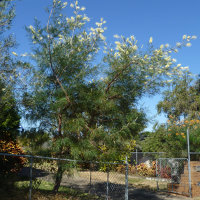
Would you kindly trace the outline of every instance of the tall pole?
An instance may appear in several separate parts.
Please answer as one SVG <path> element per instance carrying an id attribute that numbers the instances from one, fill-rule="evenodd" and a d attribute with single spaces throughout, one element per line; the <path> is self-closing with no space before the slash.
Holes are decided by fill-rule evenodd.
<path id="1" fill-rule="evenodd" d="M 109 165 L 107 168 L 107 179 L 106 192 L 106 200 L 109 200 Z"/>
<path id="2" fill-rule="evenodd" d="M 125 200 L 128 200 L 128 169 L 129 165 L 128 161 L 128 157 L 126 155 L 126 164 L 125 177 Z"/>
<path id="3" fill-rule="evenodd" d="M 29 191 L 29 200 L 33 199 L 32 198 L 32 170 L 33 162 L 33 158 L 31 155 L 30 162 L 30 168 L 29 166 L 30 173 L 29 177 L 30 175 L 29 179 L 30 177 Z"/>
<path id="4" fill-rule="evenodd" d="M 136 165 L 138 165 L 138 159 L 137 148 L 136 149 Z"/>
<path id="5" fill-rule="evenodd" d="M 137 168 L 138 162 L 138 158 L 137 147 L 136 150 L 136 175 L 137 173 Z"/>
<path id="6" fill-rule="evenodd" d="M 189 133 L 189 126 L 187 129 L 187 144 L 188 158 L 188 168 L 189 182 L 189 193 L 190 197 L 192 197 L 191 182 L 191 174 L 190 159 L 190 148 Z"/>

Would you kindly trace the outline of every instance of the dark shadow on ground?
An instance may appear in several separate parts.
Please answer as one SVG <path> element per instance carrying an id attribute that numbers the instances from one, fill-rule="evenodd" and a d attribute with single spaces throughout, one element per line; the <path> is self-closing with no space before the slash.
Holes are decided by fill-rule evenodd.
<path id="1" fill-rule="evenodd" d="M 103 182 L 93 181 L 90 186 L 90 184 L 88 184 L 88 180 L 83 180 L 79 179 L 75 180 L 71 177 L 64 175 L 61 185 L 70 188 L 77 190 L 75 191 L 93 194 L 99 197 L 98 199 L 105 199 L 107 194 L 107 187 L 109 188 L 108 192 L 109 200 L 124 200 L 125 198 L 125 185 L 123 184 L 119 184 L 109 183 L 107 186 L 107 182 Z M 163 200 L 167 198 L 168 199 L 179 199 L 177 198 L 168 197 L 171 196 L 166 193 L 160 196 L 159 192 L 154 192 L 147 189 L 141 188 L 136 188 L 130 185 L 129 186 L 129 200 Z M 33 180 L 44 180 L 48 182 L 53 183 L 53 174 L 47 172 L 43 170 L 33 168 Z M 24 167 L 21 171 L 18 175 L 19 175 L 20 179 L 24 179 L 29 180 L 30 172 L 29 167 Z M 23 200 L 27 199 L 28 190 L 23 190 L 18 192 L 25 193 L 26 197 L 24 196 L 23 195 L 21 199 Z M 39 190 L 37 190 L 45 195 L 45 191 Z M 51 194 L 51 191 L 48 191 L 47 195 Z M 78 199 L 84 199 L 86 198 L 82 197 Z M 10 198 L 10 200 L 14 199 Z"/>
<path id="2" fill-rule="evenodd" d="M 32 176 L 33 178 L 44 177 L 48 175 L 49 175 L 49 173 L 43 170 L 39 169 L 32 168 Z M 19 176 L 26 177 L 30 177 L 30 169 L 29 167 L 26 167 L 22 168 L 22 169 L 18 174 Z"/>
<path id="3" fill-rule="evenodd" d="M 74 184 L 71 184 L 70 188 L 71 188 L 85 192 L 89 193 L 94 194 L 100 197 L 106 197 L 107 191 L 107 183 L 105 182 L 101 182 L 103 183 L 94 183 L 96 184 L 82 186 Z M 129 199 L 132 200 L 163 200 L 164 198 L 159 197 L 157 193 L 142 189 L 132 188 L 134 187 L 129 187 Z M 124 200 L 125 198 L 125 186 L 121 184 L 116 184 L 116 186 L 113 184 L 111 184 L 110 183 L 108 192 L 109 200 Z"/>

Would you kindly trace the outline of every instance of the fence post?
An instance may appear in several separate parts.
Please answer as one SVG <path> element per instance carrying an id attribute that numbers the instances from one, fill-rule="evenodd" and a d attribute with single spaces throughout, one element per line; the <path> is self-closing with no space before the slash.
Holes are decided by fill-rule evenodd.
<path id="1" fill-rule="evenodd" d="M 92 182 L 91 184 L 92 181 L 92 172 L 91 171 L 92 163 L 90 161 L 90 193 L 91 191 Z"/>
<path id="2" fill-rule="evenodd" d="M 170 173 L 172 185 L 172 191 L 173 193 L 173 188 L 174 182 L 172 176 L 172 165 L 170 165 L 170 170 L 171 172 Z"/>
<path id="3" fill-rule="evenodd" d="M 30 160 L 30 179 L 29 192 L 29 200 L 33 199 L 32 198 L 32 168 L 33 162 L 33 158 L 31 155 Z"/>
<path id="4" fill-rule="evenodd" d="M 157 167 L 158 163 L 156 158 L 156 180 L 157 186 L 157 190 L 159 190 L 158 179 L 158 171 Z"/>
<path id="5" fill-rule="evenodd" d="M 128 164 L 129 166 L 128 162 L 128 158 L 126 155 L 126 165 L 125 178 L 125 200 L 128 200 L 128 166 L 129 168 Z"/>
<path id="6" fill-rule="evenodd" d="M 161 165 L 161 159 L 159 159 L 160 163 L 160 170 L 159 168 L 160 173 L 158 174 L 160 174 L 160 178 L 162 178 L 162 174 Z"/>
<path id="7" fill-rule="evenodd" d="M 138 157 L 137 148 L 136 149 L 136 175 L 138 173 L 137 170 L 138 161 Z"/>
<path id="8" fill-rule="evenodd" d="M 109 167 L 108 165 L 107 172 L 107 181 L 106 194 L 106 200 L 110 199 L 108 198 L 109 196 L 108 197 L 109 193 Z"/>
<path id="9" fill-rule="evenodd" d="M 191 198 L 192 196 L 192 191 L 191 188 L 192 190 L 191 185 L 191 174 L 190 159 L 190 149 L 189 134 L 189 128 L 187 128 L 187 143 L 188 157 L 188 168 L 189 182 L 189 194 Z"/>

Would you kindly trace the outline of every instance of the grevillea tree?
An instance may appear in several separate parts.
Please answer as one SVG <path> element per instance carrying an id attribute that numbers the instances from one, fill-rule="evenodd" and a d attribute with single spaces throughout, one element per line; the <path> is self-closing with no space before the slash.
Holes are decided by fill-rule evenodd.
<path id="1" fill-rule="evenodd" d="M 69 5 L 65 2 L 54 0 L 50 10 L 46 25 L 43 25 L 36 19 L 34 26 L 30 25 L 27 29 L 33 44 L 33 51 L 30 56 L 35 61 L 31 63 L 33 74 L 29 77 L 31 88 L 24 94 L 23 103 L 26 109 L 26 118 L 40 124 L 40 128 L 45 129 L 51 136 L 51 155 L 62 158 L 67 158 L 91 160 L 114 160 L 119 159 L 120 154 L 126 152 L 130 145 L 133 144 L 134 137 L 144 128 L 147 120 L 143 111 L 137 108 L 139 99 L 146 93 L 154 94 L 162 86 L 176 77 L 181 75 L 184 68 L 176 64 L 175 59 L 171 58 L 171 52 L 177 52 L 177 48 L 184 46 L 191 46 L 189 41 L 192 37 L 184 36 L 182 43 L 178 43 L 174 49 L 167 44 L 162 45 L 158 48 L 153 48 L 153 40 L 151 37 L 145 51 L 144 49 L 138 46 L 135 36 L 126 37 L 115 35 L 116 41 L 114 47 L 110 48 L 106 41 L 104 34 L 105 29 L 103 19 L 96 23 L 95 27 L 90 28 L 91 21 L 84 12 L 86 8 L 79 5 L 77 1 Z M 62 178 L 62 175 L 67 166 L 58 162 L 58 170 L 54 187 L 54 191 L 57 192 Z M 72 17 L 65 16 L 65 9 L 72 9 Z M 103 58 L 101 62 L 97 63 L 100 57 Z"/>

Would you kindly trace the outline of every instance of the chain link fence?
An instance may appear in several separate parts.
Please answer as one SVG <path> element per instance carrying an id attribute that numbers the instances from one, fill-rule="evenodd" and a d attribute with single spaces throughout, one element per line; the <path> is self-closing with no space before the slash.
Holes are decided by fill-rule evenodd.
<path id="1" fill-rule="evenodd" d="M 167 184 L 167 187 L 164 189 L 167 189 L 168 192 L 173 193 L 179 194 L 187 196 L 190 196 L 189 183 L 188 163 L 188 159 L 184 158 L 159 158 L 157 161 L 156 173 L 158 178 L 158 189 L 160 189 L 159 187 L 162 182 L 163 185 L 163 183 Z"/>
<path id="2" fill-rule="evenodd" d="M 58 195 L 58 199 L 72 198 L 77 199 L 103 199 L 126 200 L 131 199 L 134 193 L 137 189 L 154 190 L 158 190 L 187 196 L 198 197 L 200 196 L 200 153 L 190 152 L 191 158 L 191 162 L 186 158 L 164 158 L 165 154 L 163 153 L 141 152 L 133 152 L 128 165 L 128 161 L 119 163 L 101 162 L 90 162 L 66 159 L 26 155 L 17 155 L 0 153 L 0 187 L 1 199 L 5 199 L 14 200 L 18 199 L 22 200 L 31 199 L 40 199 L 45 198 L 54 200 L 56 196 L 51 192 L 56 189 L 56 182 L 61 177 L 60 185 Z M 58 173 L 60 165 L 61 169 L 59 173 Z"/>
<path id="3" fill-rule="evenodd" d="M 1 188 L 1 194 L 4 199 L 17 199 L 16 196 L 21 196 L 21 199 L 38 199 L 44 196 L 48 196 L 49 199 L 54 198 L 52 193 L 58 186 L 59 182 L 58 180 L 62 177 L 60 183 L 59 192 L 61 196 L 64 195 L 69 198 L 92 199 L 110 199 L 128 200 L 128 163 L 124 164 L 125 163 L 96 162 L 88 162 L 75 160 L 54 158 L 37 156 L 4 154 L 0 152 L 1 165 L 3 161 L 6 166 L 10 160 L 16 161 L 16 158 L 23 159 L 25 164 L 21 168 L 16 166 L 15 165 L 17 172 L 4 174 L 2 170 L 0 176 L 5 178 L 0 180 Z M 123 168 L 123 169 L 119 174 L 119 169 Z"/>
<path id="4" fill-rule="evenodd" d="M 136 149 L 136 152 L 131 152 L 131 154 L 129 162 L 130 164 L 129 169 L 129 173 L 133 175 L 140 176 L 145 178 L 146 177 L 156 178 L 156 161 L 158 158 L 162 158 L 166 155 L 165 154 L 164 152 L 138 152 Z"/>

